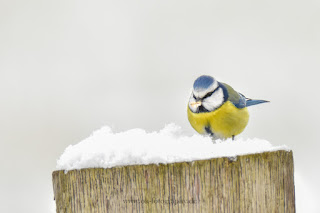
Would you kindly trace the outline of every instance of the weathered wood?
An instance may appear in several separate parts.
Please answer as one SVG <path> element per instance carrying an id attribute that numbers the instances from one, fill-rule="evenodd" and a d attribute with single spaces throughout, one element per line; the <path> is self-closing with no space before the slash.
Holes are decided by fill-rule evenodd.
<path id="1" fill-rule="evenodd" d="M 189 163 L 184 162 L 171 164 L 127 166 L 107 169 L 86 169 L 69 171 L 66 175 L 63 171 L 53 171 L 53 185 L 57 212 L 162 212 L 214 212 L 219 213 L 223 212 L 238 213 L 280 213 L 284 212 L 289 213 L 295 212 L 295 204 L 293 158 L 293 152 L 281 151 L 240 156 L 234 161 L 227 158 L 221 158 L 197 161 Z"/>

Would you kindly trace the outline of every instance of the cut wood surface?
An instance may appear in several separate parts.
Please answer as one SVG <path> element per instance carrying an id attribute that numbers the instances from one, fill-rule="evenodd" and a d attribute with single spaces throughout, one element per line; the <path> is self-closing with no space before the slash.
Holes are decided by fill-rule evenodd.
<path id="1" fill-rule="evenodd" d="M 295 212 L 295 202 L 293 160 L 293 155 L 291 151 L 277 151 L 239 156 L 235 159 L 225 158 L 219 158 L 189 162 L 154 165 L 139 165 L 118 167 L 105 169 L 95 168 L 67 171 L 53 171 L 53 185 L 57 213 L 68 212 L 148 212 L 213 212 L 220 213 L 224 212 L 241 213 L 280 213 L 284 212 L 289 213 Z"/>

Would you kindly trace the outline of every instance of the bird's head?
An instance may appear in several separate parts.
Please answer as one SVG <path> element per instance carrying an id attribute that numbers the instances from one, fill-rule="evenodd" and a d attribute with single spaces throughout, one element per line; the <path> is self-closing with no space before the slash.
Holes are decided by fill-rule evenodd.
<path id="1" fill-rule="evenodd" d="M 189 101 L 189 107 L 191 111 L 195 113 L 208 112 L 212 111 L 221 106 L 224 102 L 224 94 L 223 89 L 218 81 L 216 81 L 213 77 L 205 75 L 202 75 L 196 79 L 193 85 L 193 89 Z"/>

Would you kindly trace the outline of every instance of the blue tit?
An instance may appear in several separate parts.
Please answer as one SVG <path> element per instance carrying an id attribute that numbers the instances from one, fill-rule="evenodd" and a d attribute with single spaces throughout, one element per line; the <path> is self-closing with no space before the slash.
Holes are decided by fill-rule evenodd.
<path id="1" fill-rule="evenodd" d="M 249 99 L 240 93 L 236 92 L 232 87 L 224 83 L 216 81 L 212 76 L 202 75 L 196 79 L 193 85 L 193 89 L 189 100 L 187 112 L 189 121 L 192 127 L 200 134 L 209 134 L 214 139 L 223 139 L 230 138 L 234 139 L 235 135 L 240 134 L 245 128 L 248 122 L 249 116 L 247 108 L 249 106 L 269 102 L 265 100 L 257 100 Z"/>

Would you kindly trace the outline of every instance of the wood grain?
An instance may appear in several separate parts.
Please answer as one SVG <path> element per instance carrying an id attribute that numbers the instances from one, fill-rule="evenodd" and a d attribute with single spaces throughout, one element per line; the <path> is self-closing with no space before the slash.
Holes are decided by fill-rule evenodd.
<path id="1" fill-rule="evenodd" d="M 280 151 L 249 155 L 239 156 L 234 160 L 226 158 L 220 158 L 190 162 L 186 162 L 170 164 L 126 166 L 107 169 L 97 168 L 68 171 L 65 175 L 64 171 L 53 171 L 53 184 L 57 213 L 82 212 L 189 212 L 212 212 L 219 213 L 223 212 L 238 213 L 295 213 L 295 202 L 293 160 L 293 152 Z"/>

